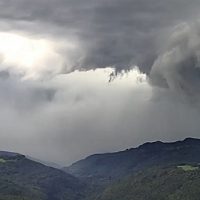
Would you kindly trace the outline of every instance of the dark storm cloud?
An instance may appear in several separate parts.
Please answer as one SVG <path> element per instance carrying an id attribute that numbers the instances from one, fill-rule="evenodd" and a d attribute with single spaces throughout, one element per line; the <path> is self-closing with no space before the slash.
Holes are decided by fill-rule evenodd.
<path id="1" fill-rule="evenodd" d="M 128 69 L 137 63 L 142 71 L 149 72 L 150 68 L 157 56 L 159 48 L 158 39 L 168 28 L 173 26 L 180 22 L 190 20 L 197 17 L 199 12 L 200 4 L 199 0 L 193 0 L 189 1 L 183 0 L 167 0 L 163 1 L 157 0 L 83 0 L 37 0 L 33 1 L 29 0 L 0 0 L 0 18 L 10 24 L 21 30 L 27 28 L 40 34 L 58 34 L 66 38 L 74 37 L 79 40 L 81 49 L 83 54 L 78 62 L 73 68 L 79 68 L 86 69 L 113 66 L 118 70 Z"/>
<path id="2" fill-rule="evenodd" d="M 177 26 L 173 31 L 170 37 L 164 47 L 158 58 L 155 62 L 152 68 L 151 73 L 151 82 L 156 85 L 169 88 L 173 91 L 178 91 L 188 95 L 188 96 L 193 97 L 200 94 L 200 41 L 200 21 L 196 21 L 192 23 L 184 23 Z"/>

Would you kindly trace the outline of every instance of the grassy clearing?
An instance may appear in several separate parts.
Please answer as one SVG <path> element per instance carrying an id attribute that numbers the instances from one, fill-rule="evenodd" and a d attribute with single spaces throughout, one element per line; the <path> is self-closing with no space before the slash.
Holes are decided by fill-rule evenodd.
<path id="1" fill-rule="evenodd" d="M 5 159 L 1 158 L 0 159 L 0 163 L 6 163 L 7 161 Z"/>
<path id="2" fill-rule="evenodd" d="M 199 167 L 198 166 L 186 165 L 182 165 L 177 167 L 180 168 L 185 171 L 194 171 L 199 169 Z"/>

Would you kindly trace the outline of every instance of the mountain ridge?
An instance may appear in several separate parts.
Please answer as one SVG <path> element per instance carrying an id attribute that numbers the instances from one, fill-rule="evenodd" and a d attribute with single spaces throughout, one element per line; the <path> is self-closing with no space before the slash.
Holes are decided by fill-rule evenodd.
<path id="1" fill-rule="evenodd" d="M 174 142 L 163 142 L 159 141 L 151 142 L 147 142 L 137 147 L 113 153 L 97 154 L 91 155 L 71 165 L 70 167 L 60 170 L 29 159 L 29 157 L 18 153 L 4 151 L 0 151 L 0 200 L 83 200 L 130 200 L 134 199 L 152 200 L 156 199 L 171 200 L 184 199 L 183 193 L 187 196 L 185 192 L 186 188 L 190 188 L 189 195 L 192 196 L 192 200 L 198 200 L 200 192 L 195 184 L 200 185 L 200 139 L 196 138 L 187 138 L 183 140 Z M 164 195 L 161 195 L 160 191 L 164 191 Z M 189 183 L 193 180 L 192 184 Z"/>
<path id="2" fill-rule="evenodd" d="M 86 186 L 81 181 L 73 176 L 55 168 L 46 166 L 42 164 L 29 159 L 25 156 L 21 154 L 9 152 L 1 151 L 0 154 L 0 200 L 36 200 L 59 200 L 63 199 L 70 200 L 77 200 L 82 199 L 83 194 L 82 192 Z"/>
<path id="3" fill-rule="evenodd" d="M 183 140 L 179 141 L 171 142 L 163 142 L 159 141 L 153 142 L 148 142 L 138 146 L 139 147 L 132 148 L 122 151 L 111 153 L 97 154 L 91 155 L 79 161 L 72 164 L 71 166 L 63 168 L 63 170 L 77 177 L 85 179 L 89 178 L 100 179 L 107 179 L 111 177 L 115 179 L 119 178 L 132 172 L 133 171 L 137 171 L 143 168 L 149 167 L 157 164 L 161 165 L 168 164 L 182 163 L 186 162 L 187 163 L 200 162 L 200 139 L 188 137 Z"/>

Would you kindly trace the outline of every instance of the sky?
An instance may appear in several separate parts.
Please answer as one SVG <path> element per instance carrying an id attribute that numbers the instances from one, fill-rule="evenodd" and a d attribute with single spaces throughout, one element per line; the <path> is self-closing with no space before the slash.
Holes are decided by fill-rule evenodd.
<path id="1" fill-rule="evenodd" d="M 199 14 L 200 0 L 53 0 L 0 0 L 0 143 L 0 150 L 14 151 L 46 161 L 51 161 L 66 166 L 91 154 L 117 151 L 137 146 L 148 141 L 173 141 L 183 139 L 187 137 L 200 137 L 200 41 L 200 18 Z"/>

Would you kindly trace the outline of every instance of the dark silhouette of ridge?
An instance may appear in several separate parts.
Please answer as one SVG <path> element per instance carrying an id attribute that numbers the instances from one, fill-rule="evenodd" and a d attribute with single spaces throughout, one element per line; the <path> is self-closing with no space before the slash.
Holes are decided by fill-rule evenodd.
<path id="1" fill-rule="evenodd" d="M 169 165 L 174 165 L 184 163 L 200 163 L 200 139 L 194 138 L 187 138 L 181 141 L 171 142 L 165 143 L 160 141 L 152 142 L 148 142 L 141 145 L 136 148 L 132 148 L 127 150 L 118 152 L 92 155 L 71 165 L 71 166 L 64 168 L 65 171 L 79 178 L 88 179 L 88 178 L 98 180 L 100 179 L 103 180 L 113 179 L 114 180 L 129 174 L 130 173 L 153 166 L 160 165 L 158 166 Z"/>

